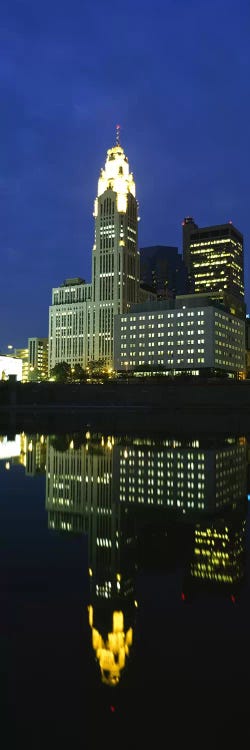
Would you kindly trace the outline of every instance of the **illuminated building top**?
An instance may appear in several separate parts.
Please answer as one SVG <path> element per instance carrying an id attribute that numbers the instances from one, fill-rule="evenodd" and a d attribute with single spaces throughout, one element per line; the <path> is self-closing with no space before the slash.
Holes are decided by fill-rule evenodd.
<path id="1" fill-rule="evenodd" d="M 88 608 L 89 622 L 92 634 L 92 645 L 99 663 L 102 681 L 104 684 L 116 686 L 120 680 L 122 671 L 125 667 L 126 663 L 126 659 L 129 655 L 130 649 L 133 643 L 133 628 L 130 626 L 126 632 L 124 628 L 124 615 L 122 611 L 114 611 L 112 617 L 112 629 L 104 640 L 100 632 L 94 626 L 94 611 L 91 604 Z"/>

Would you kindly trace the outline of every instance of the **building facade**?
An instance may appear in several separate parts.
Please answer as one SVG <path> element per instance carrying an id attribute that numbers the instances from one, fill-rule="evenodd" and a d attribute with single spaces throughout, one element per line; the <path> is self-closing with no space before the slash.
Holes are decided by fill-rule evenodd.
<path id="1" fill-rule="evenodd" d="M 28 348 L 15 348 L 14 351 L 14 356 L 21 359 L 22 361 L 22 382 L 27 382 L 28 380 L 29 371 L 28 352 Z"/>
<path id="2" fill-rule="evenodd" d="M 248 313 L 246 316 L 246 377 L 250 379 L 250 317 Z"/>
<path id="3" fill-rule="evenodd" d="M 22 381 L 22 361 L 20 357 L 16 357 L 8 355 L 0 355 L 0 380 L 4 380 L 15 379 L 18 381 Z"/>
<path id="4" fill-rule="evenodd" d="M 46 380 L 48 376 L 48 338 L 29 337 L 28 342 L 28 379 L 31 380 L 35 379 L 38 380 Z"/>
<path id="5" fill-rule="evenodd" d="M 245 376 L 245 321 L 233 315 L 220 305 L 213 302 L 208 295 L 177 296 L 175 301 L 151 303 L 135 306 L 129 313 L 117 315 L 115 319 L 115 351 L 114 364 L 117 371 L 155 370 L 175 374 L 182 372 L 193 374 L 199 374 L 206 370 L 218 373 L 223 372 L 240 377 Z"/>
<path id="6" fill-rule="evenodd" d="M 119 134 L 117 134 L 116 146 L 108 150 L 105 166 L 101 171 L 98 183 L 98 190 L 94 206 L 95 234 L 92 256 L 92 333 L 91 338 L 92 344 L 91 359 L 104 361 L 108 365 L 113 366 L 114 328 L 114 316 L 120 313 L 127 312 L 133 304 L 139 301 L 140 276 L 137 226 L 138 222 L 138 206 L 136 198 L 136 190 L 133 175 L 130 171 L 127 157 L 119 142 Z"/>
<path id="7" fill-rule="evenodd" d="M 200 228 L 194 221 L 192 217 L 187 217 L 182 221 L 183 231 L 183 259 L 188 271 L 190 285 L 193 285 L 193 293 L 210 293 L 214 299 L 222 302 L 227 306 L 231 313 L 245 317 L 244 286 L 244 260 L 243 237 L 231 222 L 224 224 Z"/>
<path id="8" fill-rule="evenodd" d="M 72 367 L 79 363 L 85 370 L 92 361 L 113 370 L 132 369 L 146 365 L 169 370 L 198 370 L 209 367 L 233 373 L 245 371 L 245 354 L 242 362 L 242 324 L 237 320 L 245 320 L 243 257 L 243 235 L 230 223 L 211 227 L 199 228 L 190 216 L 183 220 L 183 259 L 175 246 L 155 246 L 138 249 L 138 206 L 135 182 L 125 153 L 119 141 L 118 128 L 115 147 L 108 149 L 104 168 L 100 172 L 94 206 L 94 242 L 92 252 L 92 280 L 88 285 L 82 278 L 68 279 L 52 290 L 52 303 L 49 309 L 49 322 L 48 373 L 57 364 L 64 361 Z M 181 315 L 177 310 L 182 303 L 174 302 L 183 295 L 183 308 L 190 307 L 190 300 L 199 297 L 200 317 L 204 314 L 205 332 L 201 337 L 192 334 L 186 325 L 184 311 L 182 322 L 188 336 L 182 336 L 179 327 Z M 158 310 L 163 329 L 155 334 L 152 321 L 157 319 L 156 311 L 145 315 L 145 330 L 136 327 L 142 314 L 134 306 L 156 300 L 160 305 L 162 301 L 173 303 L 171 312 L 166 308 Z M 224 316 L 220 336 L 216 336 L 220 316 Z M 195 320 L 199 318 L 196 302 L 192 302 Z M 211 298 L 214 308 L 205 300 L 206 295 Z M 189 302 L 184 301 L 185 294 L 189 294 Z M 222 311 L 214 312 L 218 303 Z M 167 317 L 171 317 L 172 331 Z M 125 321 L 120 316 L 128 316 Z"/>
<path id="9" fill-rule="evenodd" d="M 49 374 L 55 365 L 64 361 L 70 364 L 72 368 L 78 363 L 85 369 L 90 351 L 90 337 L 91 325 L 90 320 L 92 312 L 91 301 L 92 288 L 90 284 L 86 284 L 84 280 L 78 277 L 65 280 L 61 286 L 52 289 L 52 303 L 49 309 L 49 335 L 48 364 Z"/>
<path id="10" fill-rule="evenodd" d="M 98 182 L 97 195 L 94 204 L 94 241 L 92 253 L 92 284 L 86 284 L 82 278 L 68 279 L 59 287 L 52 289 L 52 303 L 49 309 L 49 372 L 57 363 L 65 361 L 73 367 L 77 362 L 85 369 L 90 361 L 100 361 L 107 366 L 113 368 L 114 328 L 114 315 L 128 311 L 131 305 L 140 300 L 140 258 L 138 248 L 138 208 L 134 178 L 130 171 L 127 157 L 119 142 L 119 132 L 117 132 L 116 145 L 107 151 L 105 167 L 101 171 Z M 150 290 L 143 295 L 150 298 Z"/>
<path id="11" fill-rule="evenodd" d="M 188 274 L 187 269 L 182 257 L 178 252 L 178 248 L 176 247 L 161 245 L 157 245 L 140 248 L 140 275 L 141 283 L 150 287 L 155 293 L 158 299 L 162 299 L 175 298 L 176 295 L 189 293 Z"/>

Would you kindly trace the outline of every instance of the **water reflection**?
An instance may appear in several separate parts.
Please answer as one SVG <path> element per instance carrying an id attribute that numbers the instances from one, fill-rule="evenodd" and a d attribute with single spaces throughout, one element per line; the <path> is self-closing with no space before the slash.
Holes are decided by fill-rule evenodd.
<path id="1" fill-rule="evenodd" d="M 136 573 L 134 520 L 128 512 L 126 503 L 120 502 L 119 489 L 119 473 L 115 464 L 119 461 L 120 447 L 112 436 L 91 436 L 88 432 L 83 444 L 78 436 L 59 438 L 48 438 L 46 465 L 46 505 L 49 528 L 72 532 L 79 532 L 88 534 L 90 589 L 90 602 L 88 608 L 88 616 L 93 650 L 99 665 L 102 682 L 109 685 L 118 684 L 128 659 L 133 642 L 135 615 L 137 604 L 135 597 L 135 581 Z"/>
<path id="2" fill-rule="evenodd" d="M 104 685 L 115 686 L 122 683 L 127 667 L 135 650 L 138 600 L 137 584 L 138 573 L 149 565 L 171 569 L 182 561 L 183 574 L 178 595 L 184 606 L 195 598 L 217 594 L 228 599 L 233 605 L 237 602 L 245 576 L 247 497 L 247 442 L 245 438 L 228 437 L 217 441 L 206 439 L 183 440 L 167 439 L 158 441 L 154 439 L 106 436 L 88 432 L 84 434 L 71 434 L 44 436 L 37 434 L 16 436 L 13 440 L 2 439 L 0 446 L 2 459 L 22 463 L 28 476 L 46 472 L 46 505 L 48 527 L 51 531 L 69 534 L 86 534 L 88 541 L 89 584 L 89 601 L 87 609 L 91 648 L 98 667 L 100 680 Z"/>
<path id="3" fill-rule="evenodd" d="M 187 575 L 184 586 L 184 598 L 188 593 L 192 594 L 197 590 L 198 585 L 207 584 L 206 590 L 213 589 L 217 586 L 224 586 L 224 591 L 229 593 L 231 599 L 234 604 L 240 585 L 244 580 L 245 570 L 246 536 L 246 505 L 239 502 L 239 506 L 229 510 L 228 514 L 217 519 L 212 519 L 208 522 L 199 522 L 194 526 L 193 535 L 193 543 Z"/>
<path id="4" fill-rule="evenodd" d="M 46 459 L 46 505 L 49 528 L 70 532 L 79 532 L 88 534 L 90 581 L 90 602 L 88 610 L 94 654 L 98 660 L 102 682 L 111 685 L 118 684 L 128 660 L 133 643 L 137 605 L 136 582 L 137 571 L 145 566 L 147 554 L 154 558 L 156 546 L 161 554 L 161 560 L 166 560 L 174 541 L 177 557 L 185 551 L 185 573 L 180 594 L 183 601 L 189 600 L 201 586 L 208 584 L 229 595 L 234 603 L 244 574 L 246 535 L 247 453 L 246 440 L 229 437 L 216 445 L 195 440 L 187 441 L 116 438 L 87 433 L 84 437 L 76 436 L 48 437 Z"/>
<path id="5" fill-rule="evenodd" d="M 40 434 L 28 435 L 23 432 L 21 434 L 0 436 L 0 461 L 5 460 L 5 467 L 8 471 L 12 465 L 20 464 L 25 467 L 25 471 L 26 475 L 33 476 L 38 473 L 44 473 L 46 468 L 46 437 Z"/>

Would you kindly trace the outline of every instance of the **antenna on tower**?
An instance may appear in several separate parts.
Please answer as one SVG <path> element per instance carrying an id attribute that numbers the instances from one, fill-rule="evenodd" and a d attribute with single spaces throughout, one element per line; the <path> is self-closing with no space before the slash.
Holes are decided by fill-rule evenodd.
<path id="1" fill-rule="evenodd" d="M 120 126 L 118 123 L 116 126 L 116 146 L 119 146 L 120 144 Z"/>

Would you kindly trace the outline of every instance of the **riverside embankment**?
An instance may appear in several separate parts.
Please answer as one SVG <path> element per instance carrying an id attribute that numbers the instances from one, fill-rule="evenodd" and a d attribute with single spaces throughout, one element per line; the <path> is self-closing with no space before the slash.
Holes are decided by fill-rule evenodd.
<path id="1" fill-rule="evenodd" d="M 225 434 L 246 435 L 250 433 L 250 381 L 237 382 L 220 380 L 211 382 L 189 381 L 143 381 L 131 382 L 111 381 L 102 384 L 10 383 L 0 383 L 0 432 L 38 431 L 51 432 L 87 428 L 97 431 L 116 434 L 128 433 L 133 434 L 170 434 L 174 435 L 197 434 Z"/>

